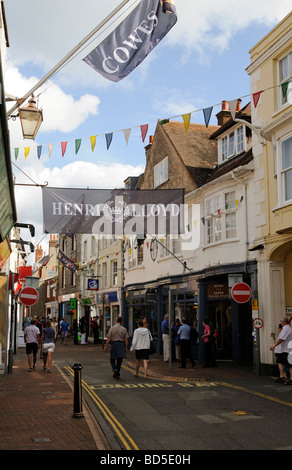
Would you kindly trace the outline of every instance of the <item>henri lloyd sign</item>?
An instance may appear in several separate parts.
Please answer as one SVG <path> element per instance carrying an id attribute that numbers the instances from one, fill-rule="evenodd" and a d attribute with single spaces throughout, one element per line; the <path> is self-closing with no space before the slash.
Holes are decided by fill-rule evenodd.
<path id="1" fill-rule="evenodd" d="M 129 235 L 143 236 L 147 234 L 178 234 L 183 232 L 184 200 L 184 189 L 158 190 L 92 190 L 42 187 L 43 199 L 44 233 L 64 233 L 70 235 L 77 233 L 89 233 L 105 235 Z"/>

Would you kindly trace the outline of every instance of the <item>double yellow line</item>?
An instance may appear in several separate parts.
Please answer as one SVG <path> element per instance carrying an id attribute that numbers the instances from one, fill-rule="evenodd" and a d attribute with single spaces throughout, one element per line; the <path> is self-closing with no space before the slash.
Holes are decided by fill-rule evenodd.
<path id="1" fill-rule="evenodd" d="M 105 404 L 83 379 L 81 381 L 82 385 L 99 409 L 118 437 L 123 444 L 126 450 L 139 450 L 137 445 L 124 428 L 121 424 L 114 416 Z M 64 367 L 73 377 L 74 375 L 73 368 L 68 367 Z"/>

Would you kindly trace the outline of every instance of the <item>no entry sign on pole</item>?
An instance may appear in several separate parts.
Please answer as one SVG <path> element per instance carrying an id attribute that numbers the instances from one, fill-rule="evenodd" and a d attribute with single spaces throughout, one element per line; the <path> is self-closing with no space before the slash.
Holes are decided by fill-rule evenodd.
<path id="1" fill-rule="evenodd" d="M 22 304 L 26 306 L 31 306 L 35 304 L 38 300 L 39 299 L 39 295 L 38 290 L 32 287 L 25 287 L 23 288 L 22 288 L 19 295 L 19 299 Z"/>
<path id="2" fill-rule="evenodd" d="M 231 294 L 232 298 L 238 303 L 245 303 L 249 301 L 252 295 L 252 291 L 249 285 L 243 282 L 239 282 L 232 287 Z"/>

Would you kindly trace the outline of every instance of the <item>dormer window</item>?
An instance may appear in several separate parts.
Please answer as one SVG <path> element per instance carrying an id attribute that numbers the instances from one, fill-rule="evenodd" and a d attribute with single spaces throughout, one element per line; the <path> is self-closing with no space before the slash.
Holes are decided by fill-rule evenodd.
<path id="1" fill-rule="evenodd" d="M 221 147 L 221 153 L 219 153 L 219 159 L 219 163 L 221 163 L 228 159 L 245 151 L 245 126 L 241 125 L 241 126 L 231 132 L 223 137 L 219 141 L 219 152 Z"/>

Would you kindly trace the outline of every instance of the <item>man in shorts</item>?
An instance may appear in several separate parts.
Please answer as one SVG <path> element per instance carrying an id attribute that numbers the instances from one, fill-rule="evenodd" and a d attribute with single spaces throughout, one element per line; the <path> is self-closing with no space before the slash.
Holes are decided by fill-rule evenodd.
<path id="1" fill-rule="evenodd" d="M 40 329 L 35 326 L 36 320 L 32 318 L 31 323 L 28 327 L 25 328 L 24 333 L 24 339 L 26 346 L 26 353 L 28 357 L 28 372 L 32 372 L 35 369 L 36 365 L 38 347 L 40 346 Z"/>
<path id="2" fill-rule="evenodd" d="M 287 317 L 283 317 L 280 321 L 282 328 L 277 340 L 270 348 L 272 351 L 276 346 L 280 345 L 281 349 L 277 357 L 277 361 L 279 368 L 280 374 L 279 381 L 283 382 L 286 385 L 292 385 L 292 357 L 291 359 L 292 353 L 292 329 L 289 325 L 289 320 Z M 285 367 L 289 369 L 290 373 L 290 377 L 285 380 L 284 375 Z"/>

